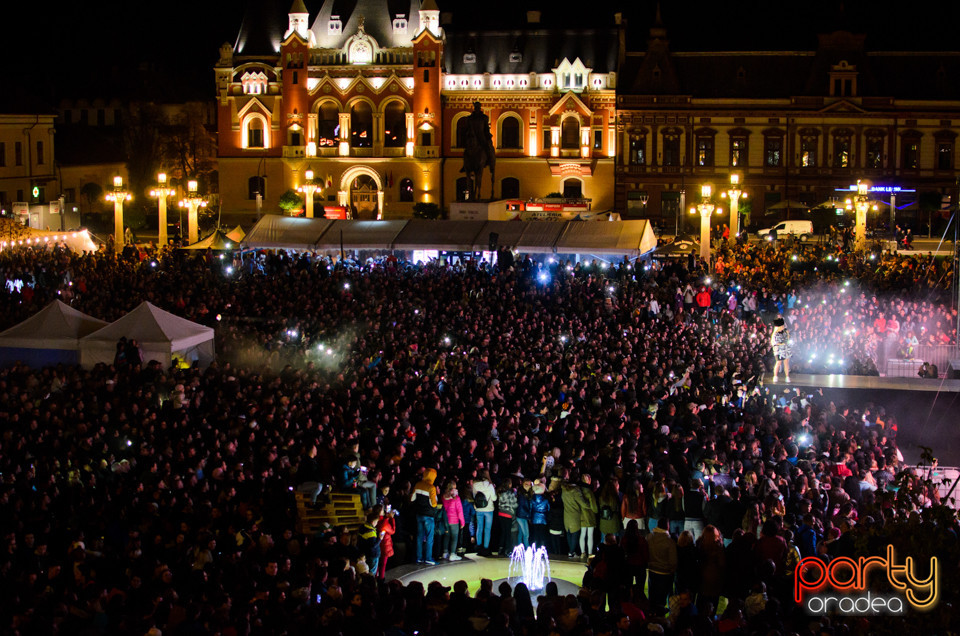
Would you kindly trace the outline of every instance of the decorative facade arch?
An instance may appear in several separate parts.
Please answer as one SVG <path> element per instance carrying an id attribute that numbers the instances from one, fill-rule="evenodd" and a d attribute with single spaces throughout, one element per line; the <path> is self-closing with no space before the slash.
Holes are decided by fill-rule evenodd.
<path id="1" fill-rule="evenodd" d="M 456 148 L 460 149 L 463 148 L 460 137 L 458 133 L 458 127 L 461 121 L 470 115 L 472 111 L 461 111 L 453 116 L 450 123 L 451 137 L 451 143 L 450 141 L 451 148 Z"/>
<path id="2" fill-rule="evenodd" d="M 270 125 L 266 116 L 258 112 L 250 112 L 244 116 L 241 124 L 242 144 L 242 148 L 266 148 L 270 147 Z M 257 144 L 256 133 L 258 129 L 260 132 L 259 144 Z M 251 145 L 252 142 L 257 145 Z"/>
<path id="3" fill-rule="evenodd" d="M 384 198 L 384 187 L 383 180 L 377 171 L 370 167 L 363 165 L 354 166 L 346 170 L 341 177 L 338 198 L 339 205 L 349 207 L 350 203 L 349 197 L 351 188 L 351 182 L 358 177 L 364 175 L 372 178 L 377 187 L 377 214 L 378 220 L 382 218 L 383 214 Z"/>

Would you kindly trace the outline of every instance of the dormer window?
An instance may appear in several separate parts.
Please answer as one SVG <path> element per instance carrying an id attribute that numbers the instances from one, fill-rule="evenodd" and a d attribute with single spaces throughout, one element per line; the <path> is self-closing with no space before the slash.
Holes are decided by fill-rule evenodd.
<path id="1" fill-rule="evenodd" d="M 332 15 L 328 23 L 328 35 L 338 35 L 342 34 L 343 24 L 339 15 Z"/>
<path id="2" fill-rule="evenodd" d="M 846 60 L 842 60 L 838 65 L 832 65 L 830 75 L 829 94 L 833 97 L 855 97 L 857 94 L 857 74 L 856 67 L 849 64 Z"/>
<path id="3" fill-rule="evenodd" d="M 519 51 L 514 51 L 509 54 L 509 63 L 518 63 L 522 62 L 522 55 Z"/>
<path id="4" fill-rule="evenodd" d="M 398 14 L 393 21 L 393 30 L 394 34 L 399 35 L 403 35 L 407 34 L 408 25 L 408 21 L 405 14 Z"/>
<path id="5" fill-rule="evenodd" d="M 558 66 L 552 70 L 556 77 L 558 87 L 564 90 L 572 90 L 576 92 L 580 92 L 587 88 L 586 79 L 592 70 L 584 66 L 580 59 L 576 58 L 572 63 L 565 57 Z"/>
<path id="6" fill-rule="evenodd" d="M 262 71 L 249 71 L 243 74 L 241 78 L 243 93 L 249 95 L 258 95 L 267 93 L 268 79 L 265 73 Z"/>
<path id="7" fill-rule="evenodd" d="M 476 63 L 476 54 L 472 52 L 468 52 L 463 55 L 463 64 L 471 64 Z"/>

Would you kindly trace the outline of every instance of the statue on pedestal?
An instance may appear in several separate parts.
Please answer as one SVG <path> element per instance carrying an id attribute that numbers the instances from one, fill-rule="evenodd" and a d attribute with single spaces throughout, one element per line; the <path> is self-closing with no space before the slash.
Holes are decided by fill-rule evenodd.
<path id="1" fill-rule="evenodd" d="M 496 159 L 488 117 L 482 112 L 480 102 L 474 102 L 474 110 L 465 120 L 464 137 L 461 141 L 464 147 L 463 156 L 463 167 L 460 172 L 465 173 L 471 182 L 469 199 L 474 200 L 480 199 L 483 169 L 489 168 L 491 175 L 490 199 L 494 199 L 495 169 L 495 163 Z"/>

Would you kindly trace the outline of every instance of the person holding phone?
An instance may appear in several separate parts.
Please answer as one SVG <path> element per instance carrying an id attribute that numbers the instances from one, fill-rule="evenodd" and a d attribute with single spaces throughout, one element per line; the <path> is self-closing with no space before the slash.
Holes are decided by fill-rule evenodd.
<path id="1" fill-rule="evenodd" d="M 390 505 L 386 505 L 381 514 L 378 522 L 376 528 L 377 533 L 380 538 L 380 560 L 375 574 L 379 580 L 385 580 L 386 565 L 389 558 L 394 555 L 393 536 L 396 531 L 396 513 Z"/>

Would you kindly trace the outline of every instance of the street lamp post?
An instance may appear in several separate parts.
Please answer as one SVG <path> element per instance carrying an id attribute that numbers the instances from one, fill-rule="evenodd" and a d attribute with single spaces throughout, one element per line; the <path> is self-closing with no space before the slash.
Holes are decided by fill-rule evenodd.
<path id="1" fill-rule="evenodd" d="M 207 205 L 207 201 L 200 196 L 198 192 L 198 184 L 196 180 L 190 180 L 188 183 L 188 192 L 186 197 L 179 202 L 180 208 L 188 208 L 188 244 L 192 244 L 198 242 L 198 209 Z"/>
<path id="2" fill-rule="evenodd" d="M 167 208 L 167 197 L 171 196 L 175 194 L 175 190 L 168 187 L 167 176 L 164 172 L 158 175 L 158 186 L 150 191 L 150 196 L 158 199 L 159 234 L 158 235 L 158 248 L 167 247 L 168 239 Z"/>
<path id="3" fill-rule="evenodd" d="M 869 183 L 862 180 L 858 180 L 857 185 L 857 194 L 851 199 L 846 200 L 845 206 L 848 211 L 852 210 L 856 210 L 855 235 L 855 240 L 854 247 L 855 251 L 862 251 L 866 249 L 866 228 L 867 214 L 870 209 L 877 210 L 878 206 L 870 203 L 869 194 L 870 189 Z"/>
<path id="4" fill-rule="evenodd" d="M 304 194 L 306 218 L 314 218 L 314 203 L 313 194 L 319 189 L 319 185 L 314 181 L 314 172 L 308 169 L 305 173 L 305 182 L 297 188 L 297 191 Z"/>
<path id="5" fill-rule="evenodd" d="M 709 265 L 711 261 L 710 226 L 712 214 L 717 213 L 718 215 L 721 211 L 712 201 L 712 186 L 704 183 L 701 187 L 701 202 L 690 210 L 691 214 L 699 212 L 701 218 L 700 231 L 700 256 L 703 261 Z"/>
<path id="6" fill-rule="evenodd" d="M 114 226 L 114 245 L 116 253 L 122 251 L 124 243 L 123 203 L 132 199 L 131 193 L 124 189 L 122 176 L 115 176 L 113 182 L 113 191 L 106 194 L 106 199 L 113 202 L 115 211 Z"/>
<path id="7" fill-rule="evenodd" d="M 740 197 L 747 198 L 747 193 L 742 191 L 740 184 L 740 175 L 733 172 L 730 176 L 730 188 L 721 194 L 721 198 L 728 198 L 730 202 L 730 234 L 729 239 L 731 242 L 736 241 L 740 231 L 739 202 Z"/>

